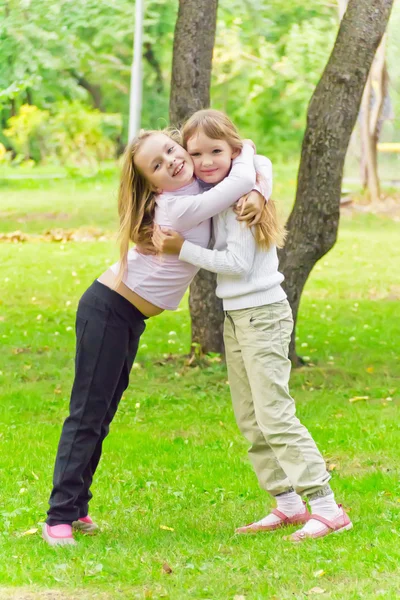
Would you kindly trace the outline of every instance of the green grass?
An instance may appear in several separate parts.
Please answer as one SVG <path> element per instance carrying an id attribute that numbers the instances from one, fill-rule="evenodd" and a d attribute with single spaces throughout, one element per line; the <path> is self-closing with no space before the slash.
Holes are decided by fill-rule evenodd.
<path id="1" fill-rule="evenodd" d="M 114 422 L 93 487 L 92 513 L 103 530 L 94 538 L 79 537 L 78 548 L 48 548 L 38 534 L 22 535 L 44 521 L 57 441 L 67 409 L 73 371 L 75 307 L 79 296 L 118 254 L 113 242 L 0 244 L 1 265 L 0 328 L 1 347 L 0 458 L 1 487 L 0 544 L 0 598 L 7 597 L 5 588 L 33 589 L 41 599 L 45 589 L 63 590 L 67 597 L 85 598 L 104 591 L 105 598 L 151 598 L 229 600 L 301 599 L 315 586 L 325 590 L 321 597 L 344 600 L 385 598 L 394 599 L 400 595 L 399 510 L 400 506 L 398 409 L 400 397 L 400 373 L 398 358 L 400 288 L 397 282 L 399 224 L 370 215 L 342 219 L 338 244 L 315 268 L 304 292 L 298 327 L 298 349 L 315 365 L 292 373 L 291 387 L 301 420 L 308 426 L 332 469 L 332 483 L 338 499 L 350 510 L 354 531 L 295 547 L 284 541 L 282 532 L 251 537 L 234 537 L 234 527 L 263 516 L 272 502 L 259 488 L 246 456 L 246 445 L 234 423 L 224 365 L 212 361 L 194 369 L 186 366 L 183 355 L 189 346 L 190 326 L 186 300 L 177 313 L 166 313 L 148 322 L 130 384 Z M 2 185 L 2 231 L 16 230 L 17 215 L 64 212 L 71 215 L 65 222 L 49 219 L 25 220 L 26 232 L 41 233 L 51 220 L 53 226 L 98 225 L 110 231 L 114 221 L 115 175 L 99 176 L 100 191 L 93 179 L 8 183 Z M 283 175 L 277 189 L 287 211 L 294 186 L 293 168 L 289 166 L 276 170 Z M 161 569 L 165 561 L 174 570 L 170 575 Z M 348 402 L 356 396 L 369 396 L 366 400 Z"/>

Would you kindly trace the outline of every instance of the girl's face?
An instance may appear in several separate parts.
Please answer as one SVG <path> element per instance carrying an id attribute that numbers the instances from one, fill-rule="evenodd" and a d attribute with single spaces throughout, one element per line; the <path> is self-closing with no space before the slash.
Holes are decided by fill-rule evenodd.
<path id="1" fill-rule="evenodd" d="M 193 160 L 194 166 L 194 173 L 196 177 L 207 183 L 216 184 L 220 182 L 228 175 L 231 168 L 232 159 L 239 155 L 240 150 L 233 150 L 227 141 L 209 138 L 203 131 L 200 131 L 188 140 L 187 145 L 188 152 Z"/>
<path id="2" fill-rule="evenodd" d="M 190 183 L 193 177 L 193 163 L 191 158 L 187 151 L 165 134 L 159 133 L 148 136 L 148 138 L 144 139 L 134 158 L 134 163 L 157 192 L 166 191 L 175 191 Z"/>

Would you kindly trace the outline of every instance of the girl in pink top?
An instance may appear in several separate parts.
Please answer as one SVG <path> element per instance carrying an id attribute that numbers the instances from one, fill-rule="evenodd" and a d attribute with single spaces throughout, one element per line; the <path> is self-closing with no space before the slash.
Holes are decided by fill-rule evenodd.
<path id="1" fill-rule="evenodd" d="M 91 498 L 90 486 L 101 455 L 103 441 L 106 436 L 122 395 L 128 385 L 130 372 L 147 319 L 160 313 L 165 309 L 175 310 L 198 269 L 173 257 L 144 255 L 129 247 L 130 242 L 145 244 L 150 240 L 154 222 L 172 227 L 180 232 L 187 239 L 206 248 L 210 239 L 211 218 L 251 191 L 255 184 L 254 151 L 251 144 L 245 144 L 241 153 L 233 162 L 231 172 L 220 184 L 205 192 L 193 174 L 193 162 L 187 151 L 166 132 L 148 131 L 140 134 L 127 148 L 124 159 L 119 194 L 120 238 L 120 262 L 104 273 L 89 287 L 80 300 L 76 317 L 76 344 L 75 377 L 71 394 L 69 415 L 64 423 L 56 457 L 48 517 L 43 529 L 43 537 L 51 545 L 75 544 L 72 534 L 73 527 L 90 533 L 97 528 L 88 514 L 88 504 Z M 251 221 L 262 209 L 263 201 L 242 211 L 245 218 Z"/>

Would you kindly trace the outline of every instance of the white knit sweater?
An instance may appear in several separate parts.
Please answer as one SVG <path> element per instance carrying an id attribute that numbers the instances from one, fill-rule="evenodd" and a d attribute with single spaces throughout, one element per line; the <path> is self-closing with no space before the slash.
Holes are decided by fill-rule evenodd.
<path id="1" fill-rule="evenodd" d="M 259 306 L 276 302 L 285 299 L 286 295 L 281 286 L 284 277 L 278 270 L 278 260 L 276 246 L 266 251 L 257 247 L 254 236 L 254 231 L 238 220 L 232 208 L 228 208 L 213 218 L 214 240 L 214 249 L 204 248 L 186 240 L 183 245 L 179 257 L 183 261 L 218 274 L 216 294 L 223 299 L 224 310 L 234 310 Z M 264 194 L 268 199 L 272 191 L 272 169 L 270 161 L 264 157 L 256 157 L 256 170 L 262 173 L 267 188 Z"/>

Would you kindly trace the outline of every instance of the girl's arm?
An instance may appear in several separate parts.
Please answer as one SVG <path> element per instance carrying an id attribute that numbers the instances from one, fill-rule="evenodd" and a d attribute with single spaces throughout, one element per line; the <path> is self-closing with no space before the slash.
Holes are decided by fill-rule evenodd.
<path id="1" fill-rule="evenodd" d="M 261 217 L 265 204 L 271 196 L 273 179 L 272 172 L 272 164 L 270 160 L 264 156 L 256 155 L 254 161 L 257 176 L 255 185 L 252 191 L 239 199 L 234 209 L 240 221 L 245 221 L 249 227 L 258 223 Z M 250 214 L 254 215 L 252 219 L 246 217 Z"/>
<path id="2" fill-rule="evenodd" d="M 226 209 L 254 187 L 255 183 L 254 152 L 253 148 L 247 143 L 244 145 L 240 155 L 233 160 L 232 167 L 229 175 L 221 182 L 209 190 L 202 194 L 189 196 L 175 196 L 168 200 L 167 211 L 173 228 L 181 231 L 192 228 L 203 221 L 216 215 L 220 212 Z"/>
<path id="3" fill-rule="evenodd" d="M 268 158 L 261 155 L 256 155 L 254 158 L 254 164 L 257 174 L 261 175 L 260 181 L 257 181 L 253 189 L 260 192 L 264 197 L 267 202 L 272 193 L 273 182 L 272 163 Z"/>
<path id="4" fill-rule="evenodd" d="M 250 228 L 237 220 L 233 210 L 228 210 L 226 214 L 227 244 L 227 248 L 221 251 L 204 248 L 185 240 L 179 233 L 168 231 L 158 231 L 156 235 L 156 245 L 159 251 L 170 254 L 179 254 L 179 259 L 183 261 L 215 273 L 242 276 L 250 271 L 252 267 L 256 250 L 256 241 Z"/>

